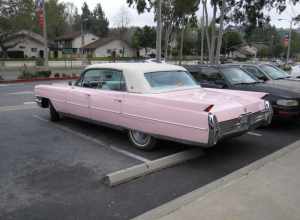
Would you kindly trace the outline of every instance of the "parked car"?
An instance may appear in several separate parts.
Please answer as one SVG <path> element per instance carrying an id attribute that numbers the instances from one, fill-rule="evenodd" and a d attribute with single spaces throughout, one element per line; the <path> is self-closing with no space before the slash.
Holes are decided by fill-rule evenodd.
<path id="1" fill-rule="evenodd" d="M 257 78 L 263 81 L 265 81 L 271 83 L 288 87 L 292 86 L 297 87 L 299 88 L 300 84 L 300 79 L 296 79 L 292 77 L 286 72 L 278 67 L 275 66 L 271 64 L 229 64 L 232 66 L 238 66 L 244 70 L 252 74 Z"/>
<path id="2" fill-rule="evenodd" d="M 218 66 L 210 65 L 196 65 L 192 66 L 185 66 L 194 77 L 203 87 L 225 89 L 235 90 L 265 92 L 269 94 L 263 98 L 270 102 L 273 108 L 274 112 L 274 116 L 279 117 L 300 117 L 300 84 L 298 88 L 285 86 L 278 84 L 269 82 L 265 83 L 259 80 L 252 75 L 246 72 L 238 66 L 230 65 L 222 65 Z"/>
<path id="3" fill-rule="evenodd" d="M 296 65 L 292 67 L 291 73 L 291 77 L 294 78 L 298 78 L 300 81 L 300 65 Z"/>
<path id="4" fill-rule="evenodd" d="M 208 147 L 215 145 L 218 141 L 226 137 L 237 136 L 263 124 L 267 125 L 271 122 L 272 114 L 272 109 L 269 102 L 261 99 L 267 94 L 252 92 L 225 91 L 213 89 L 204 89 L 199 86 L 185 68 L 173 65 L 149 63 L 110 63 L 91 65 L 84 70 L 79 80 L 73 85 L 54 84 L 50 85 L 39 85 L 35 87 L 36 102 L 42 107 L 50 109 L 50 120 L 55 121 L 60 119 L 62 114 L 87 119 L 94 122 L 127 130 L 129 139 L 134 146 L 140 149 L 149 150 L 155 146 L 156 138 L 168 139 L 180 142 Z"/>

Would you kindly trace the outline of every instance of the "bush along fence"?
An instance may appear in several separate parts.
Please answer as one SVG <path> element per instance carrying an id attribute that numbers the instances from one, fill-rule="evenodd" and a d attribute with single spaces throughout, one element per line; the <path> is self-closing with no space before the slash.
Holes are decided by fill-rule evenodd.
<path id="1" fill-rule="evenodd" d="M 21 73 L 16 80 L 4 80 L 0 74 L 0 84 L 7 83 L 29 82 L 40 81 L 59 80 L 74 80 L 79 78 L 79 75 L 74 73 L 70 74 L 60 73 L 52 73 L 52 71 L 50 70 L 39 70 L 31 71 L 27 69 L 23 69 Z"/>

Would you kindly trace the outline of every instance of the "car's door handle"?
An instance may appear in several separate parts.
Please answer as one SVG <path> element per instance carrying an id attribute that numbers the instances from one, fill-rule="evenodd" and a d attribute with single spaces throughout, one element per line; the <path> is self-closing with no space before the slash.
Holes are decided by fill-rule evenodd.
<path id="1" fill-rule="evenodd" d="M 120 99 L 113 99 L 113 101 L 121 103 L 123 101 Z"/>

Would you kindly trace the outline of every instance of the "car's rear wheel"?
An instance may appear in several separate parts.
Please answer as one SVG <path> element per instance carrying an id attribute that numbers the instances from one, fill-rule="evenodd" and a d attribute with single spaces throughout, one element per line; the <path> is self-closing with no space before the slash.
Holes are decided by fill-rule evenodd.
<path id="1" fill-rule="evenodd" d="M 60 115 L 59 114 L 55 109 L 52 103 L 49 101 L 49 106 L 50 120 L 54 122 L 57 121 L 61 120 L 60 119 Z"/>
<path id="2" fill-rule="evenodd" d="M 156 142 L 157 142 L 155 138 L 150 135 L 139 131 L 133 130 L 129 130 L 128 134 L 130 142 L 137 148 L 143 150 L 151 150 L 155 148 L 156 146 Z"/>

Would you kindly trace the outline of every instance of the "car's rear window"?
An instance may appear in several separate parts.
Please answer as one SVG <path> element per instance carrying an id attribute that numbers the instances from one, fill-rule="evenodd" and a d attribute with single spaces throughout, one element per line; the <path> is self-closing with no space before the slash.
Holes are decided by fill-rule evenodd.
<path id="1" fill-rule="evenodd" d="M 188 72 L 184 71 L 160 71 L 158 72 L 154 72 L 146 73 L 144 74 L 147 81 L 152 88 L 157 89 L 169 89 L 185 87 L 190 87 L 199 86 Z"/>

